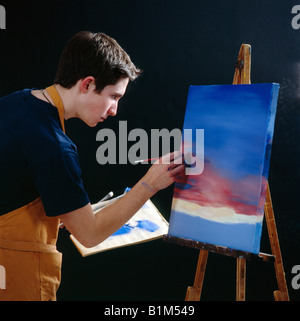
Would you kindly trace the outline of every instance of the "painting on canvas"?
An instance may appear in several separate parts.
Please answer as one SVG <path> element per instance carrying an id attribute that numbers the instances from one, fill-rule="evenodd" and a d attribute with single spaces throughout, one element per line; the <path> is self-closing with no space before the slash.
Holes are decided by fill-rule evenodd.
<path id="1" fill-rule="evenodd" d="M 279 88 L 279 84 L 254 84 L 246 85 L 190 86 L 183 129 L 204 129 L 204 135 L 204 164 L 203 171 L 196 175 L 183 173 L 175 183 L 170 220 L 169 235 L 253 253 L 259 253 L 270 157 Z M 196 160 L 197 141 L 186 141 L 183 135 L 184 153 L 189 148 Z"/>

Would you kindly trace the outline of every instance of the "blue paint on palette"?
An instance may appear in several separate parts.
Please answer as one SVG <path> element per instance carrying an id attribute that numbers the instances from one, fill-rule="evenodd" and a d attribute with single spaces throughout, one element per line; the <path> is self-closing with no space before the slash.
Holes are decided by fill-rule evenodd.
<path id="1" fill-rule="evenodd" d="M 130 233 L 133 229 L 133 227 L 127 224 L 126 224 L 123 226 L 113 234 L 111 235 L 113 236 L 122 235 Z"/>
<path id="2" fill-rule="evenodd" d="M 137 226 L 131 226 L 130 224 L 126 224 L 113 234 L 111 235 L 114 236 L 123 235 L 131 233 L 134 230 L 138 228 L 139 229 L 146 230 L 144 231 L 154 232 L 159 229 L 159 226 L 153 222 L 149 220 L 141 220 L 137 221 Z"/>
<path id="3" fill-rule="evenodd" d="M 152 232 L 156 231 L 159 227 L 158 225 L 149 220 L 140 220 L 142 221 L 138 221 L 137 227 L 143 229 L 147 231 Z"/>

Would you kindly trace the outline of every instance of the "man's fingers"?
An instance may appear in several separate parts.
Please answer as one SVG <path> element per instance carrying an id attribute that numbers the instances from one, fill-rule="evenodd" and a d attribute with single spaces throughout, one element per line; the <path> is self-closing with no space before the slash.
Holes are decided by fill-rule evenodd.
<path id="1" fill-rule="evenodd" d="M 183 155 L 181 151 L 175 151 L 171 153 L 169 153 L 163 156 L 159 159 L 159 163 L 166 164 L 171 164 L 169 163 L 174 162 L 176 164 L 182 164 L 183 162 Z"/>
<path id="2" fill-rule="evenodd" d="M 170 160 L 173 161 L 175 160 L 183 157 L 183 155 L 181 151 L 174 151 L 174 152 L 170 154 Z"/>
<path id="3" fill-rule="evenodd" d="M 182 164 L 180 165 L 174 165 L 169 168 L 169 173 L 170 171 L 171 175 L 175 175 L 183 170 L 184 170 L 185 166 L 186 165 Z"/>

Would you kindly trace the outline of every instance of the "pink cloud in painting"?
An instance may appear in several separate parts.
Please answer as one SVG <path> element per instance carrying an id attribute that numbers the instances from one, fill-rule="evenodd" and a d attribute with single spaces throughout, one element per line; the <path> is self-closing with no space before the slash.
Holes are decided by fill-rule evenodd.
<path id="1" fill-rule="evenodd" d="M 201 206 L 223 207 L 232 208 L 237 214 L 252 215 L 262 215 L 263 211 L 267 180 L 262 176 L 249 175 L 236 180 L 231 180 L 227 179 L 214 170 L 210 164 L 211 163 L 206 163 L 203 173 L 197 176 L 187 176 L 183 173 L 177 177 L 173 197 L 193 202 Z"/>

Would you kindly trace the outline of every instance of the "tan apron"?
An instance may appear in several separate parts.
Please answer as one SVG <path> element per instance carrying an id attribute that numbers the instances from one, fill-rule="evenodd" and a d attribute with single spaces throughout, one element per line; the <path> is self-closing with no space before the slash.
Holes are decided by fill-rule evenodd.
<path id="1" fill-rule="evenodd" d="M 57 251 L 56 246 L 60 220 L 55 217 L 47 217 L 40 197 L 28 204 L 4 215 L 0 216 L 0 266 L 4 267 L 5 272 L 2 278 L 0 292 L 0 301 L 43 301 L 56 300 L 56 293 L 60 283 L 62 254 Z M 62 101 L 55 87 L 51 86 L 46 89 L 58 109 L 59 115 L 63 130 L 65 133 L 64 120 L 64 110 Z"/>

